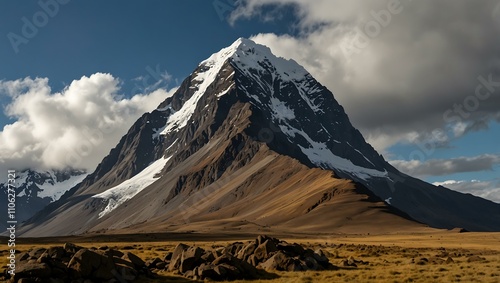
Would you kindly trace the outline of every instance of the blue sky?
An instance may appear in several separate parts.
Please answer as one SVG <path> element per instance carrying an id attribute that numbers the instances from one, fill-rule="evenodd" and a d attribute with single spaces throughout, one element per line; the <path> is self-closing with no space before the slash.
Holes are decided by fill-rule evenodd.
<path id="1" fill-rule="evenodd" d="M 136 118 L 163 99 L 205 58 L 243 36 L 267 45 L 278 55 L 297 60 L 334 93 L 336 98 L 345 108 L 353 123 L 386 159 L 403 171 L 431 182 L 446 183 L 450 188 L 500 201 L 500 88 L 494 87 L 487 99 L 479 99 L 475 92 L 483 80 L 500 81 L 500 39 L 500 6 L 497 1 L 474 2 L 445 0 L 437 4 L 430 1 L 397 1 L 281 0 L 262 0 L 119 1 L 83 1 L 44 0 L 27 2 L 5 1 L 0 2 L 0 102 L 3 110 L 0 116 L 0 154 L 0 167 L 55 166 L 61 157 L 69 155 L 54 149 L 83 138 L 68 134 L 80 128 L 105 123 L 111 123 L 116 129 L 105 141 L 96 142 L 81 165 L 90 169 L 105 155 Z M 74 96 L 86 92 L 84 105 L 100 105 L 101 109 L 85 108 L 88 115 L 68 114 L 70 103 L 84 98 Z M 456 105 L 469 109 L 463 117 L 454 112 Z M 453 116 L 458 119 L 445 119 L 448 110 Z M 69 152 L 77 152 L 78 148 L 68 148 Z M 32 23 L 36 31 L 28 29 Z"/>
<path id="2" fill-rule="evenodd" d="M 234 6 L 233 0 L 209 1 L 198 0 L 188 1 L 115 1 L 69 1 L 65 5 L 59 4 L 59 10 L 54 17 L 50 17 L 47 24 L 39 28 L 35 36 L 26 43 L 18 44 L 19 53 L 15 52 L 7 35 L 12 32 L 22 37 L 23 17 L 34 23 L 33 18 L 36 13 L 43 10 L 36 0 L 21 4 L 14 1 L 2 1 L 0 13 L 2 41 L 0 39 L 0 59 L 3 66 L 0 70 L 0 79 L 11 80 L 27 77 L 46 77 L 50 79 L 50 85 L 55 89 L 60 89 L 69 84 L 72 80 L 98 72 L 110 73 L 123 80 L 125 92 L 134 90 L 132 79 L 147 74 L 146 67 L 167 71 L 174 79 L 181 80 L 189 74 L 199 62 L 241 36 L 247 37 L 260 32 L 272 32 L 280 34 L 293 32 L 288 24 L 283 20 L 264 22 L 256 20 L 239 22 L 233 26 L 229 25 L 226 18 Z M 42 1 L 48 3 L 53 1 Z"/>

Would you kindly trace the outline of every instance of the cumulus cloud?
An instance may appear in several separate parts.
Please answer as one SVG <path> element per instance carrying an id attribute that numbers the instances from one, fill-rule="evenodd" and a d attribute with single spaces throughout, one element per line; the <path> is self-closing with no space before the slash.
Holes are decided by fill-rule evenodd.
<path id="1" fill-rule="evenodd" d="M 481 181 L 475 180 L 469 181 L 459 180 L 461 181 L 453 180 L 449 180 L 442 182 L 438 182 L 432 183 L 437 186 L 441 186 L 457 191 L 464 193 L 468 193 L 487 199 L 491 200 L 495 202 L 500 203 L 500 184 L 490 181 Z"/>
<path id="2" fill-rule="evenodd" d="M 457 173 L 471 172 L 488 171 L 492 171 L 496 165 L 500 164 L 500 155 L 485 154 L 483 155 L 472 157 L 462 157 L 450 159 L 436 159 L 428 160 L 423 162 L 419 160 L 397 160 L 389 161 L 392 165 L 401 171 L 412 176 L 422 177 L 433 176 L 442 176 Z"/>
<path id="3" fill-rule="evenodd" d="M 0 133 L 0 167 L 18 169 L 63 169 L 67 167 L 92 170 L 115 145 L 136 119 L 144 113 L 152 110 L 158 106 L 164 99 L 172 94 L 174 90 L 157 89 L 147 94 L 137 94 L 130 98 L 124 98 L 120 93 L 120 81 L 109 74 L 98 73 L 76 80 L 59 92 L 53 92 L 47 78 L 28 78 L 11 81 L 0 81 L 0 93 L 9 95 L 13 100 L 5 108 L 6 114 L 16 121 L 6 125 Z"/>
<path id="4" fill-rule="evenodd" d="M 500 15 L 495 14 L 500 8 L 497 0 L 483 1 L 450 0 L 438 1 L 379 0 L 375 1 L 352 0 L 348 1 L 336 0 L 244 0 L 232 14 L 232 21 L 247 17 L 265 17 L 266 11 L 275 11 L 271 7 L 292 5 L 297 16 L 298 35 L 257 34 L 253 37 L 254 41 L 267 45 L 278 55 L 288 58 L 293 58 L 303 65 L 321 82 L 328 87 L 343 106 L 353 122 L 380 152 L 398 141 L 408 141 L 407 137 L 417 134 L 423 140 L 437 129 L 444 130 L 452 138 L 470 131 L 485 129 L 487 122 L 498 118 L 500 111 L 500 39 L 497 35 L 500 31 Z"/>

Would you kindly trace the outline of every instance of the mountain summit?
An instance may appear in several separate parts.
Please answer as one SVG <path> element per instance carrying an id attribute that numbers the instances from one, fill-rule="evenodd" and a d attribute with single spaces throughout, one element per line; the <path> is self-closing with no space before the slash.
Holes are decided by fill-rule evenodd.
<path id="1" fill-rule="evenodd" d="M 401 173 L 384 160 L 351 124 L 347 115 L 329 90 L 318 82 L 301 66 L 294 61 L 276 57 L 269 48 L 247 39 L 239 39 L 230 46 L 214 54 L 204 61 L 186 78 L 173 96 L 168 98 L 155 110 L 141 116 L 94 172 L 57 202 L 53 203 L 26 223 L 21 231 L 26 236 L 46 236 L 91 233 L 130 233 L 170 231 L 218 232 L 223 231 L 265 231 L 325 233 L 337 232 L 354 233 L 425 229 L 426 225 L 438 228 L 460 227 L 475 231 L 500 231 L 500 205 L 480 198 L 437 187 Z"/>

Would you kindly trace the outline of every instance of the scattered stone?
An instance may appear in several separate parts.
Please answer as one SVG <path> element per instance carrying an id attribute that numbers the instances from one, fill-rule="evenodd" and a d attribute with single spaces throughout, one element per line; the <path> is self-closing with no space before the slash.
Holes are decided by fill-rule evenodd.
<path id="1" fill-rule="evenodd" d="M 165 261 L 170 261 L 172 258 L 173 253 L 171 252 L 169 252 L 165 255 L 164 260 Z"/>
<path id="2" fill-rule="evenodd" d="M 260 261 L 266 260 L 266 259 L 270 258 L 271 253 L 275 252 L 278 250 L 275 244 L 270 240 L 266 240 L 266 241 L 258 246 L 255 250 L 254 254 L 256 259 Z"/>
<path id="3" fill-rule="evenodd" d="M 126 252 L 121 258 L 128 261 L 132 262 L 137 269 L 139 269 L 145 266 L 145 262 L 142 259 L 130 252 Z"/>
<path id="4" fill-rule="evenodd" d="M 161 263 L 165 263 L 165 261 L 161 260 L 161 259 L 157 257 L 151 260 L 149 260 L 144 264 L 149 268 L 154 268 L 158 265 L 157 264 Z"/>
<path id="5" fill-rule="evenodd" d="M 26 264 L 21 264 L 16 267 L 16 272 L 14 276 L 14 282 L 23 278 L 40 278 L 40 280 L 46 279 L 50 277 L 51 271 L 51 269 L 49 265 L 45 263 L 24 263 Z"/>
<path id="6" fill-rule="evenodd" d="M 24 283 L 34 282 L 67 283 L 122 282 L 130 282 L 136 279 L 141 275 L 148 276 L 152 275 L 142 259 L 129 252 L 125 253 L 107 248 L 108 249 L 89 249 L 77 246 L 67 242 L 64 246 L 53 247 L 46 249 L 40 248 L 36 248 L 26 252 L 18 254 L 16 258 L 16 272 L 14 276 L 10 277 L 5 273 L 9 282 Z M 159 260 L 165 267 L 166 265 L 160 258 Z"/>
<path id="7" fill-rule="evenodd" d="M 73 254 L 77 252 L 79 250 L 83 248 L 83 247 L 78 246 L 71 243 L 65 243 L 63 247 L 67 253 L 69 253 Z"/>
<path id="8" fill-rule="evenodd" d="M 429 260 L 426 258 L 420 258 L 417 262 L 416 260 L 416 264 L 421 265 L 423 265 L 428 264 Z"/>
<path id="9" fill-rule="evenodd" d="M 181 243 L 176 246 L 172 254 L 171 259 L 168 270 L 172 272 L 173 271 L 179 268 L 181 262 L 181 258 L 183 251 L 188 249 L 190 247 L 186 245 Z"/>
<path id="10" fill-rule="evenodd" d="M 450 231 L 457 233 L 464 233 L 469 232 L 469 231 L 463 228 L 454 228 Z"/>
<path id="11" fill-rule="evenodd" d="M 211 250 L 204 250 L 198 247 L 192 247 L 182 244 L 177 245 L 173 252 L 169 253 L 165 258 L 170 260 L 168 268 L 172 272 L 180 274 L 190 279 L 199 280 L 225 281 L 240 280 L 251 280 L 270 276 L 267 272 L 278 271 L 289 271 L 328 270 L 336 268 L 329 262 L 328 258 L 320 248 L 315 251 L 309 249 L 305 249 L 301 246 L 297 244 L 290 244 L 268 236 L 260 235 L 257 239 L 245 243 L 237 242 Z M 153 262 L 149 262 L 148 264 L 149 268 Z M 356 260 L 351 259 L 352 263 Z"/>
<path id="12" fill-rule="evenodd" d="M 196 266 L 199 265 L 201 257 L 204 252 L 201 248 L 197 247 L 192 247 L 185 250 L 182 252 L 181 261 L 179 269 L 181 273 L 185 273 L 186 271 L 191 270 Z"/>
<path id="13" fill-rule="evenodd" d="M 467 259 L 467 262 L 476 262 L 485 261 L 486 259 L 482 257 L 475 255 L 471 256 L 470 255 Z"/>

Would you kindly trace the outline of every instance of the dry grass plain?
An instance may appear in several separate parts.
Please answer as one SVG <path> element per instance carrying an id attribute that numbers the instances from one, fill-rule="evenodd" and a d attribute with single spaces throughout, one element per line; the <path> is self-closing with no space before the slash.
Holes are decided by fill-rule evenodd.
<path id="1" fill-rule="evenodd" d="M 435 233 L 376 235 L 341 235 L 306 237 L 290 237 L 278 236 L 279 239 L 298 243 L 311 248 L 322 248 L 327 254 L 333 264 L 339 266 L 339 270 L 315 272 L 274 272 L 279 278 L 266 280 L 246 281 L 232 281 L 235 282 L 278 283 L 349 282 L 477 282 L 500 282 L 500 233 L 471 233 L 437 232 Z M 36 247 L 48 247 L 68 241 L 87 247 L 107 246 L 111 248 L 131 251 L 145 260 L 163 256 L 180 242 L 205 248 L 213 248 L 226 245 L 237 240 L 243 241 L 253 238 L 248 235 L 239 236 L 217 238 L 212 236 L 207 240 L 203 240 L 203 236 L 186 234 L 167 239 L 160 237 L 153 237 L 144 242 L 144 236 L 139 235 L 121 238 L 117 237 L 50 239 L 33 240 L 23 239 L 16 249 L 23 251 Z M 193 282 L 175 274 L 157 270 L 157 279 L 143 278 L 137 282 L 176 282 L 180 283 Z M 348 267 L 340 267 L 340 260 L 352 257 L 367 264 L 358 264 L 358 268 Z M 1 265 L 5 266 L 7 253 L 6 246 L 1 252 Z M 449 256 L 454 262 L 445 263 Z M 477 261 L 470 261 L 469 258 L 475 257 Z"/>

